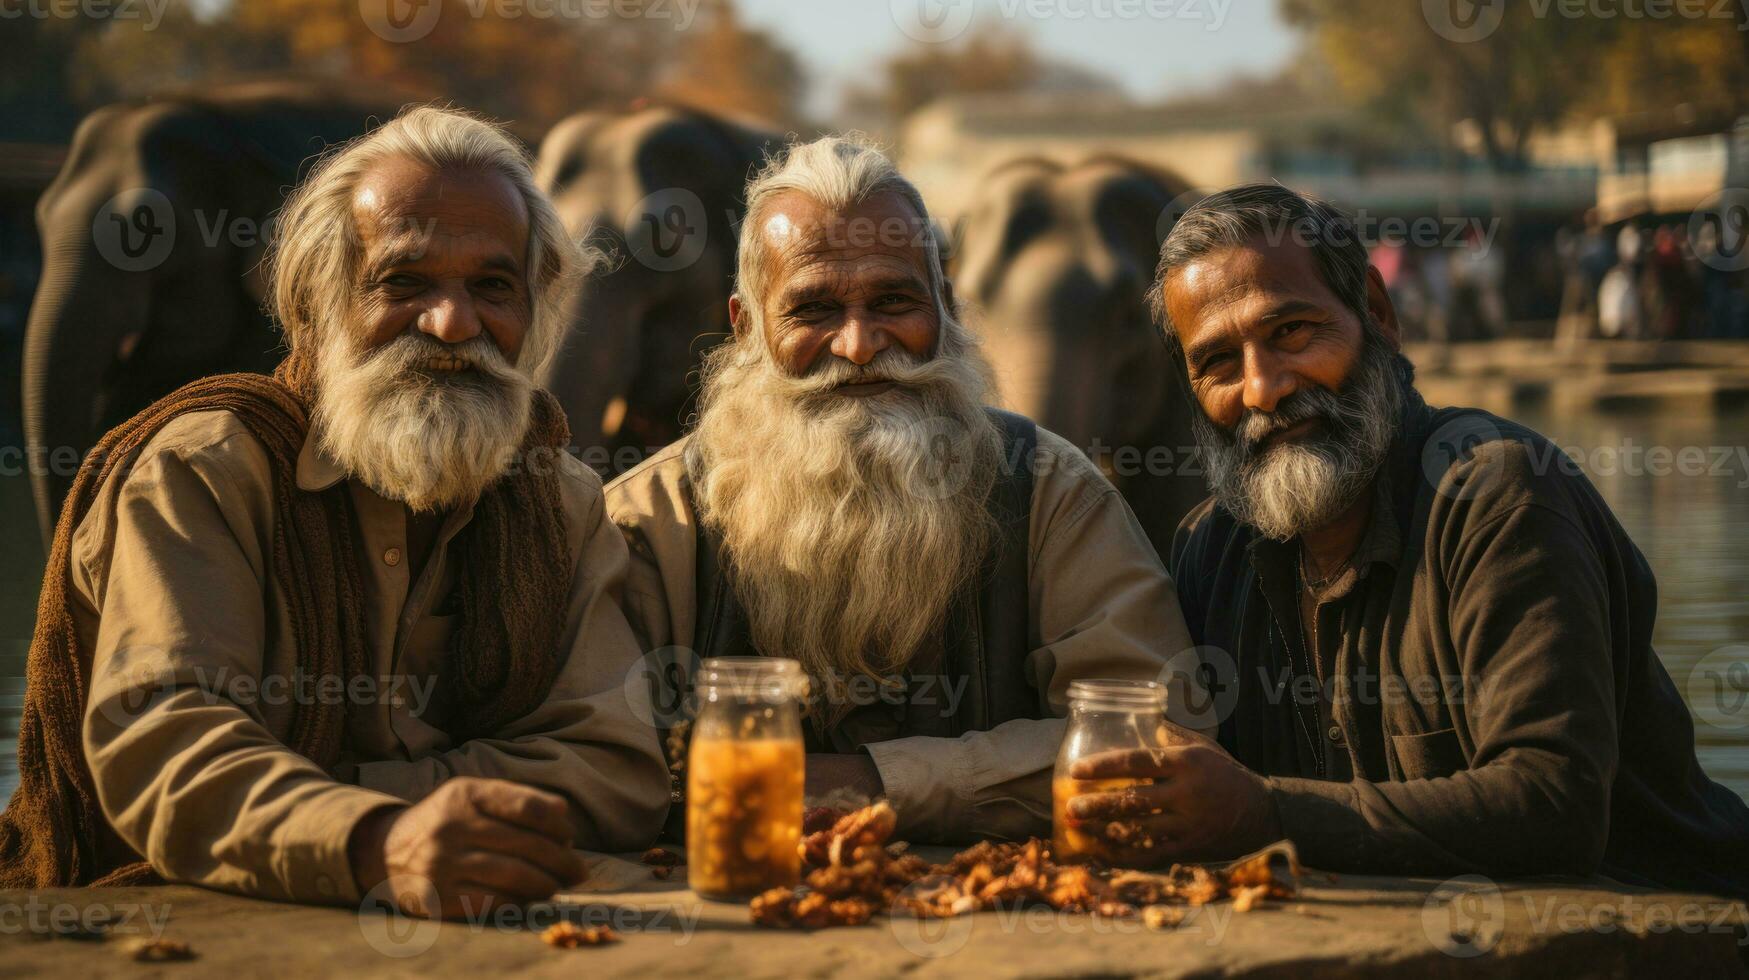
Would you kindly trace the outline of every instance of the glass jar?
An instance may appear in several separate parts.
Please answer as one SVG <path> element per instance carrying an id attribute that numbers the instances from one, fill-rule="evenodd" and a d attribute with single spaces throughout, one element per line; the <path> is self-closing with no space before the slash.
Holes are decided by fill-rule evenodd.
<path id="1" fill-rule="evenodd" d="M 799 882 L 805 760 L 799 708 L 808 686 L 797 660 L 757 657 L 709 658 L 701 664 L 697 688 L 700 709 L 693 728 L 687 766 L 687 853 L 689 886 L 703 898 L 743 899 L 774 887 L 792 887 Z"/>
<path id="2" fill-rule="evenodd" d="M 1149 777 L 1124 777 L 1086 780 L 1070 778 L 1072 765 L 1084 758 L 1113 750 L 1163 748 L 1177 740 L 1166 722 L 1167 689 L 1161 684 L 1151 681 L 1089 679 L 1072 681 L 1068 690 L 1069 706 L 1068 727 L 1055 764 L 1053 780 L 1053 854 L 1056 861 L 1069 863 L 1096 860 L 1114 866 L 1122 863 L 1119 848 L 1112 842 L 1070 826 L 1066 818 L 1068 803 L 1073 797 L 1087 793 L 1106 792 L 1155 782 Z"/>

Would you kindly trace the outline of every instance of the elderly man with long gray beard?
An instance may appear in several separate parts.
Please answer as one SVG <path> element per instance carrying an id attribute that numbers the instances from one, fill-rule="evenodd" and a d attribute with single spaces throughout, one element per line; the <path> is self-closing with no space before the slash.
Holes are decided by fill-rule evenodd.
<path id="1" fill-rule="evenodd" d="M 1153 300 L 1155 312 L 1187 371 L 1214 496 L 1181 524 L 1170 561 L 1191 632 L 1215 672 L 1221 750 L 1202 746 L 1088 759 L 1082 777 L 1151 777 L 1153 786 L 1075 798 L 1068 808 L 1076 822 L 1137 821 L 1153 831 L 1165 860 L 1233 855 L 1285 835 L 1308 863 L 1331 870 L 1412 875 L 1602 873 L 1620 880 L 1741 896 L 1749 892 L 1749 809 L 1701 771 L 1688 710 L 1650 644 L 1657 592 L 1651 572 L 1592 484 L 1541 435 L 1477 409 L 1428 407 L 1413 387 L 1413 368 L 1398 350 L 1397 315 L 1352 223 L 1336 210 L 1276 185 L 1250 185 L 1212 196 L 1182 216 L 1164 244 Z"/>
<path id="2" fill-rule="evenodd" d="M 647 846 L 669 803 L 660 746 L 621 684 L 639 651 L 617 603 L 627 564 L 625 542 L 605 516 L 600 480 L 566 454 L 563 414 L 530 378 L 556 342 L 565 295 L 584 270 L 584 255 L 534 184 L 525 155 L 500 129 L 460 113 L 418 107 L 331 155 L 287 201 L 275 246 L 271 294 L 291 350 L 276 376 L 232 375 L 196 381 L 109 434 L 83 468 L 57 528 L 27 670 L 18 791 L 0 822 L 0 887 L 32 887 L 176 880 L 273 899 L 351 904 L 373 891 L 418 916 L 478 915 L 496 904 L 544 899 L 583 874 L 575 849 L 624 850 Z"/>
<path id="3" fill-rule="evenodd" d="M 802 662 L 814 692 L 805 726 L 807 794 L 886 795 L 910 839 L 946 841 L 1049 833 L 1051 768 L 1063 734 L 1066 688 L 1074 678 L 1159 679 L 1188 642 L 1169 578 L 1124 501 L 1081 452 L 1024 418 L 987 408 L 990 372 L 960 321 L 922 198 L 879 151 L 854 139 L 828 138 L 794 146 L 750 182 L 730 314 L 735 335 L 708 358 L 696 429 L 608 486 L 609 512 L 632 546 L 625 609 L 653 657 L 782 656 Z"/>

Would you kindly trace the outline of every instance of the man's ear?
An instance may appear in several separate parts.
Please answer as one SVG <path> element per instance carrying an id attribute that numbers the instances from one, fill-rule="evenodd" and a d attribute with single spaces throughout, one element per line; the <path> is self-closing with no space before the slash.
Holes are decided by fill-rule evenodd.
<path id="1" fill-rule="evenodd" d="M 1401 350 L 1401 335 L 1399 322 L 1392 302 L 1378 267 L 1369 264 L 1367 271 L 1367 309 L 1380 325 L 1381 330 L 1394 349 Z"/>
<path id="2" fill-rule="evenodd" d="M 736 340 L 742 340 L 746 333 L 746 322 L 745 311 L 740 303 L 738 295 L 732 293 L 728 300 L 728 308 L 730 321 L 733 334 Z"/>

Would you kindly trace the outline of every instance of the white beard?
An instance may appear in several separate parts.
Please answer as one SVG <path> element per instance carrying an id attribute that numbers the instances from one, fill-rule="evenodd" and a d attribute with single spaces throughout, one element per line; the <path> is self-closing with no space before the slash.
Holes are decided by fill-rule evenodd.
<path id="1" fill-rule="evenodd" d="M 529 428 L 533 381 L 512 367 L 484 335 L 454 346 L 418 333 L 410 332 L 373 351 L 359 351 L 346 335 L 328 339 L 318 356 L 314 421 L 320 449 L 356 478 L 386 498 L 403 502 L 418 513 L 442 510 L 470 503 L 507 471 Z M 424 368 L 427 358 L 447 355 L 470 361 L 474 369 L 449 373 Z"/>
<path id="2" fill-rule="evenodd" d="M 696 505 L 706 526 L 720 534 L 736 594 L 747 614 L 753 642 L 765 654 L 798 659 L 816 682 L 816 694 L 828 695 L 848 676 L 890 677 L 932 646 L 950 603 L 977 572 L 996 533 L 985 503 L 1001 463 L 1000 434 L 984 408 L 989 369 L 963 328 L 946 319 L 938 356 L 921 363 L 893 348 L 862 370 L 829 354 L 811 374 L 798 378 L 783 373 L 758 341 L 731 342 L 716 350 L 705 365 L 700 421 L 686 452 Z M 850 376 L 889 377 L 900 383 L 884 394 L 857 398 L 828 390 Z"/>

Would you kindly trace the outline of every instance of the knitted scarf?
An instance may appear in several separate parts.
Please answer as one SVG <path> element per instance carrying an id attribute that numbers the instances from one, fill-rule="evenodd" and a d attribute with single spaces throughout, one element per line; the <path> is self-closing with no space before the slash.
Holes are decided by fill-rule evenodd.
<path id="1" fill-rule="evenodd" d="M 106 435 L 83 463 L 60 513 L 49 554 L 25 671 L 26 687 L 18 744 L 19 786 L 0 818 L 0 888 L 18 888 L 155 883 L 157 875 L 113 830 L 100 808 L 81 737 L 94 655 L 78 638 L 70 605 L 70 551 L 73 535 L 102 492 L 113 494 L 143 447 L 171 420 L 191 411 L 231 411 L 264 446 L 271 461 L 274 507 L 271 575 L 286 599 L 298 670 L 304 676 L 355 678 L 371 672 L 364 631 L 365 605 L 352 508 L 345 481 L 315 494 L 296 488 L 296 464 L 309 429 L 312 374 L 307 358 L 294 354 L 273 375 L 233 374 L 202 379 L 175 391 Z M 564 513 L 554 465 L 517 466 L 484 493 L 456 543 L 462 622 L 439 679 L 454 707 L 449 733 L 458 743 L 496 730 L 535 709 L 548 695 L 563 660 L 559 640 L 572 575 Z M 295 704 L 287 745 L 325 769 L 333 768 L 347 739 L 348 706 L 317 698 Z M 563 413 L 549 393 L 539 391 L 524 449 L 562 452 L 570 437 Z"/>

